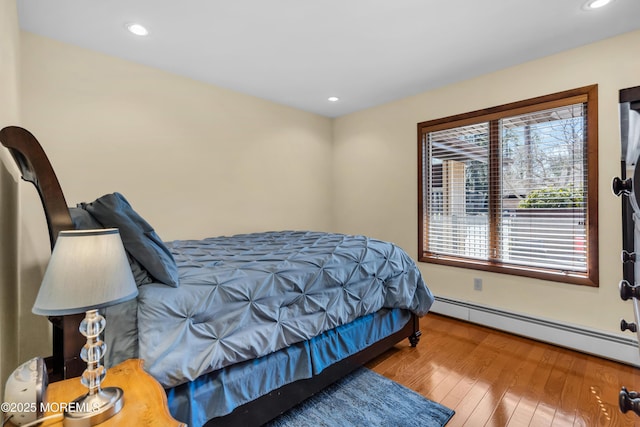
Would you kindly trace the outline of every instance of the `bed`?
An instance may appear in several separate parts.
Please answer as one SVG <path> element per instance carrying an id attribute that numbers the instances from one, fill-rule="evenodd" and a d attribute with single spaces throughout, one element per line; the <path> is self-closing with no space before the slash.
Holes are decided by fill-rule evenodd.
<path id="1" fill-rule="evenodd" d="M 109 366 L 134 356 L 144 360 L 146 370 L 165 387 L 172 416 L 193 426 L 240 425 L 262 425 L 406 338 L 415 348 L 420 337 L 419 317 L 426 314 L 434 300 L 413 260 L 396 245 L 367 237 L 311 231 L 289 230 L 164 242 L 120 193 L 112 193 L 69 208 L 55 174 L 38 140 L 27 130 L 12 126 L 0 130 L 0 142 L 9 149 L 20 169 L 23 179 L 34 184 L 43 203 L 52 248 L 61 229 L 119 227 L 140 292 L 137 299 L 105 310 L 107 325 L 104 338 L 109 349 L 104 362 Z M 84 367 L 78 356 L 84 342 L 76 328 L 82 316 L 53 317 L 53 354 L 46 362 L 53 380 L 80 375 Z"/>

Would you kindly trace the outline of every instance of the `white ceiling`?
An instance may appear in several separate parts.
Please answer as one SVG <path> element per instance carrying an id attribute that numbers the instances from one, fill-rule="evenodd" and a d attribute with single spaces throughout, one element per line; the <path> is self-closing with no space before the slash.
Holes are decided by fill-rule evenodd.
<path id="1" fill-rule="evenodd" d="M 336 117 L 609 37 L 640 28 L 640 0 L 615 0 L 603 9 L 588 11 L 583 10 L 584 0 L 267 0 L 17 0 L 21 28 L 27 31 L 213 84 L 329 117 Z M 125 23 L 138 22 L 148 27 L 150 35 L 144 39 L 125 31 Z M 640 46 L 629 46 L 629 54 L 638 54 Z M 328 96 L 339 96 L 341 101 L 334 103 L 327 101 Z"/>

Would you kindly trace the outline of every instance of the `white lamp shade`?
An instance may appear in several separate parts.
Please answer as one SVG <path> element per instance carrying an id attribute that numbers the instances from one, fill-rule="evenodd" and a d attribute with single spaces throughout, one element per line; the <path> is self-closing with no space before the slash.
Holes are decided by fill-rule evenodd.
<path id="1" fill-rule="evenodd" d="M 60 231 L 32 311 L 36 314 L 53 316 L 74 314 L 117 304 L 136 297 L 138 290 L 118 230 L 111 229 Z"/>

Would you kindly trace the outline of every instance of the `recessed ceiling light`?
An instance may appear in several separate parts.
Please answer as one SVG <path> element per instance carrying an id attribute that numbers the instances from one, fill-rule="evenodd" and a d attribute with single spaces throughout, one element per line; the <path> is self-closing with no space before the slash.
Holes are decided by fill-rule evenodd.
<path id="1" fill-rule="evenodd" d="M 334 96 L 332 96 L 328 98 L 328 101 L 333 102 L 335 102 L 339 101 L 339 98 Z"/>
<path id="2" fill-rule="evenodd" d="M 611 3 L 612 0 L 590 0 L 586 3 L 585 7 L 587 10 L 591 10 L 600 8 L 607 5 L 607 4 Z"/>
<path id="3" fill-rule="evenodd" d="M 140 24 L 134 23 L 129 23 L 131 24 L 127 24 L 126 28 L 132 33 L 139 36 L 147 36 L 149 32 L 148 31 L 145 27 Z"/>

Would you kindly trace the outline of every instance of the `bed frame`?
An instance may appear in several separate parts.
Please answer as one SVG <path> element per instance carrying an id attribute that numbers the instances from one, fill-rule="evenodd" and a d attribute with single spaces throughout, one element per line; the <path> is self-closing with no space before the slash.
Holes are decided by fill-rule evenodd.
<path id="1" fill-rule="evenodd" d="M 412 347 L 416 346 L 420 337 L 419 318 L 413 314 L 411 320 L 399 331 L 377 342 L 357 353 L 332 365 L 311 378 L 293 382 L 255 400 L 237 408 L 229 415 L 209 420 L 207 427 L 232 425 L 259 426 L 281 414 L 385 351 L 404 339 L 408 338 Z M 23 180 L 33 183 L 41 199 L 47 222 L 52 250 L 59 231 L 74 229 L 65 198 L 55 173 L 44 151 L 36 138 L 28 131 L 20 127 L 10 126 L 0 130 L 0 142 L 8 149 L 19 167 Z M 77 329 L 84 315 L 80 315 L 49 317 L 53 327 L 53 355 L 45 359 L 49 373 L 50 382 L 81 375 L 85 366 L 78 356 L 85 341 Z"/>

